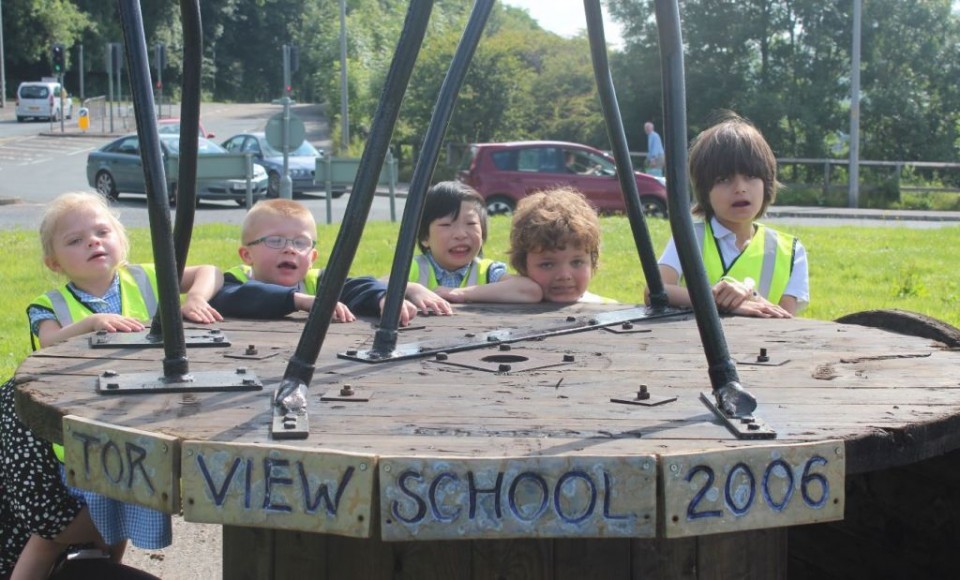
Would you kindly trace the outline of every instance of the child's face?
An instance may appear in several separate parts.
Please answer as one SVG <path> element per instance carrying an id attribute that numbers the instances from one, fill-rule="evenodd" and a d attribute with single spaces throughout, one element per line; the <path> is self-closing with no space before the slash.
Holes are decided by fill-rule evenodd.
<path id="1" fill-rule="evenodd" d="M 53 271 L 63 274 L 80 287 L 88 284 L 111 280 L 124 258 L 124 244 L 120 232 L 115 229 L 113 221 L 97 209 L 80 209 L 69 216 L 65 216 L 57 223 L 53 236 L 53 254 L 44 259 L 46 265 Z"/>
<path id="2" fill-rule="evenodd" d="M 252 231 L 248 233 L 249 239 L 244 239 L 245 245 L 239 248 L 239 254 L 244 263 L 251 267 L 253 278 L 259 281 L 285 286 L 295 286 L 305 278 L 308 271 L 317 257 L 317 251 L 313 245 L 299 251 L 290 240 L 301 239 L 300 243 L 308 245 L 315 241 L 316 234 L 314 225 L 306 220 L 276 216 L 263 216 Z M 270 236 L 284 237 L 282 249 L 271 248 L 264 241 L 256 242 Z"/>
<path id="3" fill-rule="evenodd" d="M 710 190 L 709 197 L 710 204 L 718 220 L 723 224 L 731 229 L 735 226 L 753 222 L 760 213 L 764 199 L 764 183 L 762 178 L 744 175 L 737 173 L 722 179 L 718 179 Z"/>
<path id="4" fill-rule="evenodd" d="M 428 238 L 424 243 L 440 266 L 447 270 L 453 271 L 463 267 L 470 263 L 479 253 L 482 247 L 483 237 L 480 217 L 475 204 L 467 201 L 461 203 L 460 213 L 456 219 L 449 215 L 434 220 L 429 226 Z"/>
<path id="5" fill-rule="evenodd" d="M 590 255 L 578 246 L 569 245 L 564 249 L 528 252 L 526 259 L 526 276 L 539 284 L 543 291 L 543 301 L 562 303 L 574 303 L 587 291 L 593 271 Z"/>

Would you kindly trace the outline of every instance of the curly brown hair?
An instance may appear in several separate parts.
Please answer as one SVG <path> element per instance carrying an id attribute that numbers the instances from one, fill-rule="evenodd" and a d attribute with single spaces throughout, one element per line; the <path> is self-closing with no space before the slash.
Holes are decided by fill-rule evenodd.
<path id="1" fill-rule="evenodd" d="M 510 265 L 521 275 L 527 275 L 527 253 L 560 250 L 564 250 L 569 244 L 590 254 L 592 271 L 596 272 L 599 263 L 600 241 L 600 227 L 597 213 L 580 192 L 571 187 L 563 186 L 535 193 L 520 200 L 513 217 L 510 238 L 511 247 L 509 251 Z"/>

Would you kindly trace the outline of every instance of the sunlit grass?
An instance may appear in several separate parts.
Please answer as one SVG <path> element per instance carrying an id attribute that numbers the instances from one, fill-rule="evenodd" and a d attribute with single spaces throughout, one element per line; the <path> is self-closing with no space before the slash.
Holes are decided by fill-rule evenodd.
<path id="1" fill-rule="evenodd" d="M 809 253 L 812 302 L 802 316 L 827 320 L 858 311 L 877 309 L 903 309 L 923 313 L 960 327 L 960 276 L 954 268 L 954 254 L 960 246 L 960 227 L 928 229 L 843 227 L 780 227 L 801 238 Z M 38 236 L 33 230 L 0 231 L 0 280 L 7 295 L 0 310 L 0 377 L 8 377 L 31 351 L 25 309 L 34 297 L 64 282 L 42 266 Z M 591 291 L 629 304 L 643 301 L 644 278 L 628 221 L 622 217 L 602 218 L 603 240 L 600 268 L 591 285 Z M 367 223 L 350 275 L 386 276 L 392 262 L 399 225 L 388 222 Z M 192 236 L 190 264 L 213 263 L 225 269 L 239 263 L 237 248 L 240 229 L 235 225 L 198 225 Z M 486 257 L 507 261 L 509 220 L 505 218 L 493 218 L 485 251 Z M 131 230 L 132 262 L 152 262 L 149 232 L 143 228 Z M 319 266 L 327 261 L 338 234 L 338 226 L 320 225 L 318 231 Z M 650 220 L 649 225 L 656 255 L 660 254 L 670 235 L 666 220 Z"/>

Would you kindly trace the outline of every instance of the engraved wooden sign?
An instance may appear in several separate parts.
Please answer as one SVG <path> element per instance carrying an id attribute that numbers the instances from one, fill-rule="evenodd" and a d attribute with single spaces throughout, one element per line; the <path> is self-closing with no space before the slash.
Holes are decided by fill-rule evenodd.
<path id="1" fill-rule="evenodd" d="M 369 537 L 376 457 L 276 445 L 266 446 L 188 441 L 183 443 L 182 464 L 184 518 L 188 521 L 328 533 L 354 537 Z"/>
<path id="2" fill-rule="evenodd" d="M 63 419 L 64 447 L 67 481 L 69 485 L 93 491 L 114 499 L 142 505 L 168 513 L 175 513 L 180 509 L 179 481 L 178 441 L 175 437 L 112 425 L 67 414 Z"/>
<path id="3" fill-rule="evenodd" d="M 379 467 L 382 538 L 387 541 L 406 540 L 542 537 L 587 537 L 591 538 L 654 537 L 656 530 L 656 460 L 653 455 L 630 457 L 565 456 L 545 457 L 520 457 L 496 459 L 381 457 Z"/>
<path id="4" fill-rule="evenodd" d="M 661 456 L 661 484 L 664 499 L 665 537 L 679 537 L 787 526 L 843 519 L 845 484 L 845 455 L 843 441 L 827 441 L 822 443 L 738 448 L 719 451 Z"/>

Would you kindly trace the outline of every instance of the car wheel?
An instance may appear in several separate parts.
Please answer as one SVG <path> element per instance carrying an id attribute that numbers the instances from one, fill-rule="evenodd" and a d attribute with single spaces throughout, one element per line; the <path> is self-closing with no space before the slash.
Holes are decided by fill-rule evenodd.
<path id="1" fill-rule="evenodd" d="M 55 123 L 60 121 L 59 117 L 60 117 L 59 111 L 54 111 L 54 114 L 50 116 L 50 121 Z"/>
<path id="2" fill-rule="evenodd" d="M 116 200 L 118 197 L 118 193 L 115 182 L 111 174 L 106 171 L 100 171 L 95 178 L 95 185 L 96 189 L 100 194 L 109 199 Z"/>
<path id="3" fill-rule="evenodd" d="M 340 189 L 338 190 L 334 190 L 331 195 L 332 199 L 338 199 L 342 197 L 346 192 L 346 190 L 344 189 Z"/>
<path id="4" fill-rule="evenodd" d="M 17 116 L 17 122 L 20 123 L 24 122 L 25 121 L 25 117 L 21 116 Z"/>
<path id="5" fill-rule="evenodd" d="M 665 202 L 659 198 L 650 196 L 641 197 L 641 205 L 645 217 L 651 217 L 661 219 L 667 218 L 667 210 Z"/>
<path id="6" fill-rule="evenodd" d="M 495 195 L 487 199 L 486 206 L 488 215 L 506 215 L 512 213 L 515 208 L 515 202 L 511 199 L 505 196 L 499 195 Z"/>
<path id="7" fill-rule="evenodd" d="M 271 171 L 268 175 L 268 183 L 267 198 L 279 198 L 280 182 L 280 175 L 276 172 Z"/>

